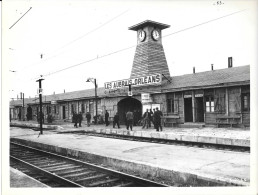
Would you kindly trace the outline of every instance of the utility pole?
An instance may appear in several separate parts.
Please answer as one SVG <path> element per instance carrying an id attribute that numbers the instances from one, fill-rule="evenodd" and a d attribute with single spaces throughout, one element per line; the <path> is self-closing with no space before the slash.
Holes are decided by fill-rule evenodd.
<path id="1" fill-rule="evenodd" d="M 20 99 L 22 100 L 22 104 L 21 115 L 21 120 L 25 121 L 25 115 L 24 102 L 24 93 L 20 92 Z"/>
<path id="2" fill-rule="evenodd" d="M 45 79 L 39 79 L 35 82 L 39 82 L 39 93 L 40 107 L 39 120 L 40 118 L 40 134 L 43 134 L 42 122 L 43 118 L 42 107 L 42 93 L 43 89 L 42 91 L 41 81 Z"/>

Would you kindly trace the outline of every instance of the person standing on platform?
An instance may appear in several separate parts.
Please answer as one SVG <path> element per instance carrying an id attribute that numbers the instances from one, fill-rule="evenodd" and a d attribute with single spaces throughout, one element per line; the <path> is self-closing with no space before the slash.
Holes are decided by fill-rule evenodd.
<path id="1" fill-rule="evenodd" d="M 114 117 L 113 126 L 114 129 L 116 125 L 117 123 L 118 128 L 120 128 L 119 123 L 119 116 L 117 111 Z"/>
<path id="2" fill-rule="evenodd" d="M 81 127 L 81 123 L 83 118 L 82 116 L 82 112 L 81 111 L 78 115 L 78 119 L 79 127 Z"/>
<path id="3" fill-rule="evenodd" d="M 74 127 L 78 128 L 77 124 L 78 122 L 78 116 L 76 112 L 74 112 L 73 115 L 72 120 L 74 124 Z"/>
<path id="4" fill-rule="evenodd" d="M 153 120 L 153 114 L 152 109 L 150 109 L 149 116 L 149 127 L 151 127 L 151 123 L 153 123 L 154 125 Z"/>
<path id="5" fill-rule="evenodd" d="M 150 112 L 149 114 L 148 109 L 146 109 L 146 111 L 143 116 L 143 124 L 142 129 L 145 128 L 146 125 L 147 130 L 149 128 L 149 124 Z"/>
<path id="6" fill-rule="evenodd" d="M 163 116 L 162 112 L 160 110 L 159 111 L 157 106 L 155 113 L 154 111 L 153 119 L 154 117 L 154 122 L 156 130 L 157 131 L 159 131 L 159 127 L 161 132 L 162 130 L 161 121 L 161 117 Z"/>
<path id="7" fill-rule="evenodd" d="M 129 110 L 126 114 L 127 125 L 126 126 L 127 130 L 129 130 L 129 126 L 132 132 L 133 121 L 133 117 L 134 119 L 133 113 Z"/>
<path id="8" fill-rule="evenodd" d="M 90 124 L 91 118 L 91 115 L 88 111 L 86 114 L 87 125 L 89 128 Z"/>
<path id="9" fill-rule="evenodd" d="M 107 127 L 109 124 L 109 114 L 107 110 L 106 109 L 105 118 L 105 123 Z"/>

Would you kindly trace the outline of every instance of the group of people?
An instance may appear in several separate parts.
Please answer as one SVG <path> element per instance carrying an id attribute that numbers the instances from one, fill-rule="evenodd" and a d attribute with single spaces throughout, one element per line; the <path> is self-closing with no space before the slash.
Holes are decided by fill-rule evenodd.
<path id="1" fill-rule="evenodd" d="M 164 115 L 162 113 L 158 108 L 157 106 L 156 111 L 154 108 L 153 111 L 148 109 L 145 110 L 147 111 L 143 114 L 143 118 L 142 121 L 143 125 L 142 128 L 145 128 L 146 126 L 147 130 L 150 126 L 151 128 L 151 123 L 153 123 L 154 127 L 156 130 L 157 131 L 162 131 L 161 121 L 161 117 Z"/>
<path id="2" fill-rule="evenodd" d="M 74 123 L 74 127 L 78 128 L 77 124 L 79 124 L 79 127 L 81 127 L 81 123 L 83 118 L 82 115 L 81 111 L 78 115 L 76 112 L 74 112 L 72 118 L 72 122 Z M 90 124 L 91 118 L 91 115 L 88 111 L 86 114 L 87 125 L 89 128 Z"/>
<path id="3" fill-rule="evenodd" d="M 146 109 L 146 112 L 143 114 L 142 119 L 142 128 L 147 128 L 151 127 L 151 123 L 153 123 L 154 127 L 156 130 L 157 131 L 162 131 L 161 121 L 161 117 L 163 116 L 162 112 L 157 108 L 155 109 L 153 109 L 153 111 L 150 109 Z M 137 125 L 136 124 L 135 121 L 138 120 L 139 116 L 134 113 L 130 110 L 125 114 L 126 123 L 126 127 L 128 131 L 130 129 L 132 132 L 133 126 Z M 78 128 L 77 124 L 79 123 L 79 127 L 81 127 L 82 118 L 82 114 L 81 111 L 78 115 L 75 111 L 72 118 L 74 125 L 74 127 Z M 114 116 L 113 124 L 113 128 L 117 127 L 120 128 L 119 119 L 119 115 L 117 111 L 116 114 Z M 105 125 L 107 126 L 110 124 L 109 119 L 109 114 L 107 110 L 106 109 L 105 116 Z M 91 115 L 88 111 L 86 114 L 87 124 L 87 126 L 90 126 Z"/>

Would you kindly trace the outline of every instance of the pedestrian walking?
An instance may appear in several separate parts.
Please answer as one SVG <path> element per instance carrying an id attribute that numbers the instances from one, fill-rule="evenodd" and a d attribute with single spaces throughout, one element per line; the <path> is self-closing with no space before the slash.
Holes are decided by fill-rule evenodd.
<path id="1" fill-rule="evenodd" d="M 81 123 L 83 119 L 82 114 L 82 113 L 81 111 L 78 115 L 78 119 L 79 127 L 81 127 Z"/>
<path id="2" fill-rule="evenodd" d="M 132 132 L 133 121 L 134 115 L 133 117 L 133 112 L 132 112 L 129 110 L 126 114 L 127 125 L 126 126 L 127 130 L 129 130 L 129 126 Z"/>
<path id="3" fill-rule="evenodd" d="M 142 129 L 146 127 L 148 130 L 149 126 L 150 114 L 147 108 L 146 111 L 143 115 L 143 124 Z"/>
<path id="4" fill-rule="evenodd" d="M 157 107 L 155 112 L 154 113 L 153 117 L 156 130 L 157 131 L 159 131 L 159 127 L 161 132 L 162 131 L 161 120 L 162 115 L 163 116 L 162 112 L 157 108 L 159 107 Z"/>
<path id="5" fill-rule="evenodd" d="M 105 123 L 107 127 L 109 124 L 109 114 L 107 110 L 106 109 L 105 118 Z"/>
<path id="6" fill-rule="evenodd" d="M 74 112 L 72 118 L 72 122 L 74 123 L 74 127 L 78 128 L 77 124 L 78 122 L 78 116 L 76 112 Z"/>
<path id="7" fill-rule="evenodd" d="M 113 123 L 113 127 L 114 129 L 117 124 L 118 128 L 120 128 L 119 123 L 119 116 L 117 111 L 114 117 Z"/>
<path id="8" fill-rule="evenodd" d="M 86 114 L 87 125 L 89 128 L 90 124 L 91 118 L 91 115 L 88 111 Z"/>

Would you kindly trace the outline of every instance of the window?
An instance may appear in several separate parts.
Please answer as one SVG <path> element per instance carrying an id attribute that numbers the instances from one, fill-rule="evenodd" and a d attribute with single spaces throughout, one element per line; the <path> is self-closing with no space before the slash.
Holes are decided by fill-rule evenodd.
<path id="1" fill-rule="evenodd" d="M 54 114 L 56 114 L 56 106 L 54 106 Z"/>
<path id="2" fill-rule="evenodd" d="M 206 99 L 206 112 L 214 112 L 214 97 L 212 96 L 207 96 Z"/>
<path id="3" fill-rule="evenodd" d="M 71 113 L 74 113 L 75 109 L 74 111 L 74 106 L 75 105 L 71 104 Z"/>
<path id="4" fill-rule="evenodd" d="M 82 113 L 85 113 L 85 105 L 83 104 L 82 103 L 81 108 Z"/>
<path id="5" fill-rule="evenodd" d="M 170 113 L 178 113 L 178 107 L 179 103 L 178 105 L 178 99 L 170 98 L 168 98 L 167 101 L 167 112 Z"/>
<path id="6" fill-rule="evenodd" d="M 174 113 L 174 99 L 170 98 L 172 99 L 167 99 L 167 112 L 170 113 Z"/>
<path id="7" fill-rule="evenodd" d="M 51 112 L 51 107 L 49 106 L 47 106 L 47 114 L 50 114 Z"/>
<path id="8" fill-rule="evenodd" d="M 250 111 L 250 93 L 245 93 L 243 94 L 242 95 L 242 111 Z"/>

